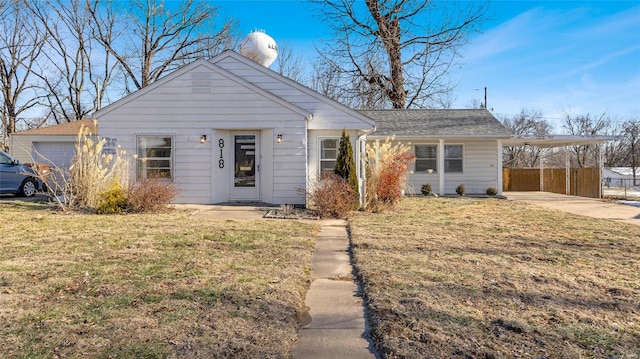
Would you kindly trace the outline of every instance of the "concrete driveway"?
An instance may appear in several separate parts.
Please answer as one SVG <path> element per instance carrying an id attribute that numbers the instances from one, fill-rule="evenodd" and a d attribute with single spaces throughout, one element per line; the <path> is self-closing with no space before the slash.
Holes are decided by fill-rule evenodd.
<path id="1" fill-rule="evenodd" d="M 509 200 L 514 200 L 521 201 L 538 206 L 590 217 L 606 219 L 633 224 L 640 225 L 640 207 L 605 201 L 598 199 L 543 192 L 504 192 L 503 194 Z"/>

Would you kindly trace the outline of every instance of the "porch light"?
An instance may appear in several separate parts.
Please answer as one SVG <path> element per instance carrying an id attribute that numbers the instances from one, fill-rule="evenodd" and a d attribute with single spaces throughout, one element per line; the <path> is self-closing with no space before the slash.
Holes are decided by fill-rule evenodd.
<path id="1" fill-rule="evenodd" d="M 278 134 L 277 137 L 276 142 L 278 143 L 282 143 L 283 141 L 283 136 L 282 134 Z"/>
<path id="2" fill-rule="evenodd" d="M 204 144 L 204 142 L 205 144 L 207 140 L 207 136 L 205 135 L 201 135 L 200 139 L 200 143 Z"/>

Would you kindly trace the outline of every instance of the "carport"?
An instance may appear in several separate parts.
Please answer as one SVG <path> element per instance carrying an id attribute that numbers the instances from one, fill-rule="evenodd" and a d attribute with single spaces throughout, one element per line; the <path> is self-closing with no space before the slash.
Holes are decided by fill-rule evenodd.
<path id="1" fill-rule="evenodd" d="M 614 136 L 587 136 L 565 135 L 549 135 L 547 136 L 516 136 L 510 139 L 503 140 L 503 147 L 519 146 L 523 146 L 527 145 L 534 146 L 541 148 L 552 148 L 565 147 L 565 189 L 564 194 L 571 195 L 570 164 L 570 157 L 569 146 L 586 145 L 596 145 L 600 146 L 604 143 L 611 140 L 618 138 Z M 603 151 L 599 150 L 600 156 L 598 160 L 598 180 L 597 178 L 599 198 L 602 198 L 602 185 Z M 541 156 L 539 169 L 540 173 L 540 180 L 539 191 L 543 192 L 546 191 L 544 181 L 545 169 L 544 158 Z"/>

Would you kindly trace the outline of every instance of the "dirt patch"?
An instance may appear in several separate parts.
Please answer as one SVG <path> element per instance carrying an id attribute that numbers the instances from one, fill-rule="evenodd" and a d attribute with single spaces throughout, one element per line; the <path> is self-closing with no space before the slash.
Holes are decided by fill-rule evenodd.
<path id="1" fill-rule="evenodd" d="M 319 220 L 320 216 L 314 211 L 308 209 L 302 208 L 285 209 L 279 208 L 275 208 L 273 209 L 269 209 L 263 218 L 276 219 L 282 219 L 305 220 Z"/>

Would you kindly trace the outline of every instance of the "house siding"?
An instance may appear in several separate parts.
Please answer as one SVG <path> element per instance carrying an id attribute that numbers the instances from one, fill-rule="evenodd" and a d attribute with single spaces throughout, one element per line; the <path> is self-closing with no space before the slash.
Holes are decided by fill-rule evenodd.
<path id="1" fill-rule="evenodd" d="M 369 130 L 373 125 L 373 121 L 314 92 L 309 90 L 314 95 L 302 91 L 294 87 L 303 85 L 294 85 L 284 82 L 276 76 L 270 76 L 259 70 L 242 62 L 237 61 L 232 57 L 222 57 L 216 64 L 233 73 L 251 82 L 257 86 L 300 108 L 307 110 L 314 117 L 308 124 L 309 130 L 333 130 L 342 131 L 342 129 L 353 130 Z M 369 127 L 362 121 L 368 121 L 372 124 Z"/>
<path id="2" fill-rule="evenodd" d="M 498 183 L 498 173 L 499 169 L 498 160 L 498 140 L 484 139 L 485 140 L 447 138 L 444 142 L 445 145 L 463 145 L 463 173 L 444 173 L 444 194 L 454 196 L 456 187 L 463 183 L 467 194 L 484 194 L 489 186 L 499 189 L 502 185 Z M 433 193 L 437 193 L 440 185 L 440 175 L 435 171 L 431 174 L 424 172 L 415 172 L 415 164 L 410 168 L 413 173 L 409 173 L 408 182 L 404 193 L 411 194 L 421 194 L 421 186 L 426 183 L 431 184 Z M 405 138 L 400 141 L 392 141 L 393 145 L 400 142 L 411 147 L 412 153 L 415 145 L 438 145 L 438 139 Z M 372 146 L 375 142 L 371 139 L 366 142 Z M 379 140 L 381 144 L 385 141 Z"/>
<path id="3" fill-rule="evenodd" d="M 217 73 L 211 67 L 201 65 L 179 75 L 119 106 L 115 107 L 100 117 L 100 136 L 116 139 L 118 145 L 129 154 L 136 154 L 136 135 L 170 135 L 174 137 L 173 152 L 173 179 L 180 191 L 175 203 L 214 203 L 227 201 L 230 197 L 232 170 L 232 134 L 244 131 L 259 133 L 260 152 L 261 158 L 257 160 L 260 165 L 260 200 L 276 203 L 304 204 L 305 195 L 297 194 L 296 188 L 306 186 L 306 121 L 304 116 L 239 82 Z M 209 72 L 210 83 L 208 88 L 197 82 L 197 91 L 207 93 L 194 93 L 193 72 L 202 75 Z M 221 138 L 225 144 L 222 154 L 226 164 L 222 170 L 217 166 L 220 154 L 218 143 Z M 274 148 L 275 134 L 282 134 L 285 141 Z M 208 141 L 200 144 L 200 135 L 207 135 Z"/>

